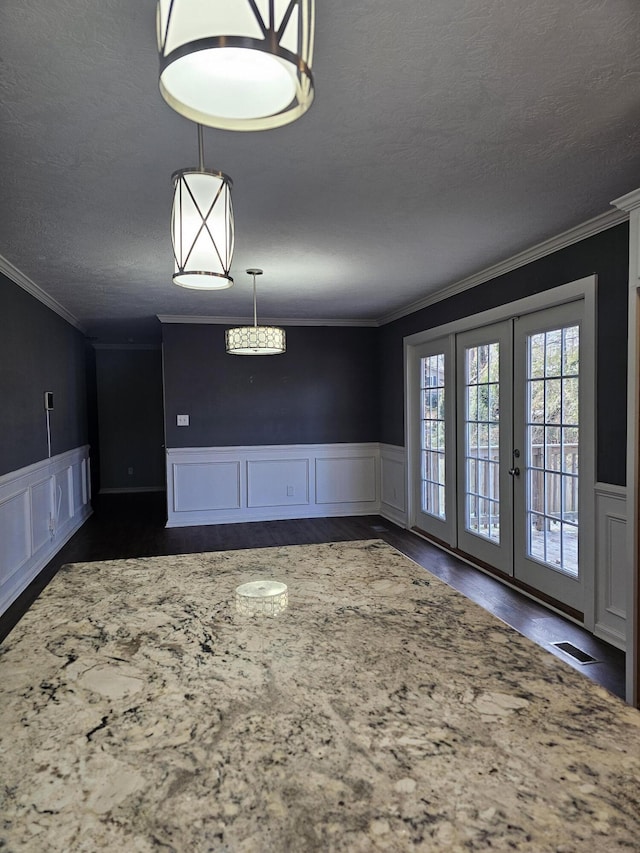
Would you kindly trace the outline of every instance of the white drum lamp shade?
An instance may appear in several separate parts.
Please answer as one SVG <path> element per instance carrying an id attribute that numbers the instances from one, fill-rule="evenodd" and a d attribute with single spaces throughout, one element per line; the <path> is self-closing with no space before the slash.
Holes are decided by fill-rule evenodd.
<path id="1" fill-rule="evenodd" d="M 298 119 L 311 105 L 315 93 L 311 68 L 314 31 L 314 0 L 173 0 L 159 0 L 157 8 L 157 30 L 160 61 L 160 91 L 166 102 L 176 111 L 194 122 L 222 129 L 252 131 L 278 127 Z"/>
<path id="2" fill-rule="evenodd" d="M 175 186 L 171 222 L 172 240 L 175 264 L 174 283 L 187 288 L 209 290 L 229 288 L 234 282 L 229 273 L 233 256 L 234 238 L 234 225 L 231 195 L 232 181 L 223 173 L 197 169 L 185 169 L 174 173 L 173 178 Z"/>
<path id="3" fill-rule="evenodd" d="M 226 350 L 228 354 L 241 355 L 268 355 L 281 354 L 286 351 L 286 344 L 285 331 L 281 328 L 269 326 L 249 326 L 228 329 L 225 334 L 226 342 Z"/>

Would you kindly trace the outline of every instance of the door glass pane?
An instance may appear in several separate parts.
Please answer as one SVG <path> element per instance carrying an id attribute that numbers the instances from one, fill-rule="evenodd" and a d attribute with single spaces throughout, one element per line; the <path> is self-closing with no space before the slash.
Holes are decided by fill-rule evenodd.
<path id="1" fill-rule="evenodd" d="M 578 480 L 579 432 L 579 326 L 575 325 L 527 336 L 527 450 L 527 555 L 551 567 L 574 577 L 578 576 Z"/>
<path id="2" fill-rule="evenodd" d="M 445 362 L 445 355 L 441 353 L 422 358 L 420 371 L 421 381 L 421 431 L 422 435 L 421 464 L 422 487 L 421 492 L 421 508 L 423 512 L 444 520 L 446 516 L 445 511 L 445 427 L 444 423 L 445 401 L 444 374 Z"/>
<path id="3" fill-rule="evenodd" d="M 499 346 L 498 342 L 467 348 L 465 352 L 466 409 L 465 414 L 465 468 L 466 472 L 465 495 L 465 528 L 474 534 L 498 543 L 500 542 L 499 481 Z"/>

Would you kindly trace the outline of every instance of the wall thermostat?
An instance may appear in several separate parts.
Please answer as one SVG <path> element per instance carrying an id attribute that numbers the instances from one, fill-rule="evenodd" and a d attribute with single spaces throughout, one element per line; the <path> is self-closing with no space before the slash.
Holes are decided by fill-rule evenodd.
<path id="1" fill-rule="evenodd" d="M 53 392 L 44 392 L 44 407 L 47 412 L 54 409 L 53 401 Z"/>

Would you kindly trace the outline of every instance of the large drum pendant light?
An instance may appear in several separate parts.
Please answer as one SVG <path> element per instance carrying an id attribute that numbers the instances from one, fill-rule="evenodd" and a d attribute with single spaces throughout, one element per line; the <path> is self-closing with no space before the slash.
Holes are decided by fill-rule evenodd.
<path id="1" fill-rule="evenodd" d="M 234 223 L 231 196 L 232 180 L 223 173 L 204 169 L 202 127 L 198 125 L 199 167 L 176 171 L 172 177 L 175 187 L 171 223 L 172 240 L 175 264 L 174 283 L 183 287 L 204 290 L 215 290 L 229 288 L 234 283 L 230 273 L 234 244 Z"/>
<path id="2" fill-rule="evenodd" d="M 245 271 L 253 277 L 253 305 L 254 321 L 253 326 L 236 327 L 226 330 L 225 335 L 226 350 L 228 354 L 241 355 L 272 355 L 286 353 L 286 334 L 284 329 L 271 326 L 259 326 L 257 320 L 256 287 L 256 276 L 262 275 L 263 270 L 256 268 L 252 268 Z"/>
<path id="3" fill-rule="evenodd" d="M 173 109 L 194 122 L 222 129 L 252 131 L 278 127 L 298 119 L 311 105 L 315 93 L 311 68 L 314 33 L 314 0 L 173 0 L 159 0 L 157 8 L 157 29 L 160 60 L 160 92 Z"/>

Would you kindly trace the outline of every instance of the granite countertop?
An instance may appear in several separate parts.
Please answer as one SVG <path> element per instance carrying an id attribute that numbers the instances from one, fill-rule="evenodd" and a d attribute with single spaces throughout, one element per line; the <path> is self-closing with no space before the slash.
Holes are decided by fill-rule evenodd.
<path id="1" fill-rule="evenodd" d="M 541 649 L 381 541 L 374 540 L 72 565 L 62 570 L 0 648 L 0 849 L 11 851 L 262 851 L 488 850 L 568 853 L 640 849 L 640 714 Z M 288 584 L 289 607 L 278 617 L 240 615 L 234 607 L 234 590 L 239 584 L 268 577 Z"/>

